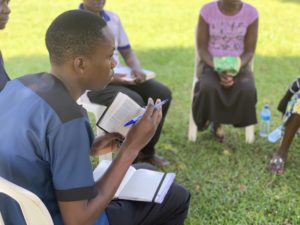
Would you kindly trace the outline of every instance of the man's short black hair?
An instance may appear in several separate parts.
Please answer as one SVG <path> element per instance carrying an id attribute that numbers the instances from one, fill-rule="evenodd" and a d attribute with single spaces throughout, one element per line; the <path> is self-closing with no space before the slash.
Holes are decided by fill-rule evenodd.
<path id="1" fill-rule="evenodd" d="M 101 17 L 86 11 L 78 10 L 70 10 L 59 15 L 51 24 L 47 31 L 46 36 L 46 44 L 49 54 L 51 63 L 53 64 L 60 65 L 72 57 L 80 55 L 88 56 L 94 52 L 95 46 L 101 40 L 106 41 L 106 38 L 103 32 L 103 29 L 106 25 L 106 23 Z"/>

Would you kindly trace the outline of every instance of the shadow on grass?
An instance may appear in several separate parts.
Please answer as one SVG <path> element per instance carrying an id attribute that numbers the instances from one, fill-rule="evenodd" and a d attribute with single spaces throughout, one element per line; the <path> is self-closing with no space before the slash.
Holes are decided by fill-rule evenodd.
<path id="1" fill-rule="evenodd" d="M 173 101 L 179 106 L 178 110 L 185 114 L 189 108 L 190 103 L 191 87 L 194 71 L 194 48 L 167 48 L 163 49 L 153 49 L 144 51 L 142 50 L 136 52 L 144 68 L 154 70 L 157 74 L 157 79 L 168 85 L 173 90 Z M 299 65 L 300 57 L 291 57 L 287 56 L 271 57 L 256 55 L 254 62 L 254 69 L 259 98 L 259 102 L 258 107 L 260 108 L 262 104 L 267 103 L 276 105 L 279 99 L 288 85 L 296 76 L 300 71 Z M 34 73 L 44 71 L 49 71 L 49 63 L 48 56 L 44 55 L 34 55 L 32 56 L 19 56 L 5 60 L 6 69 L 11 78 L 19 77 L 24 74 Z"/>

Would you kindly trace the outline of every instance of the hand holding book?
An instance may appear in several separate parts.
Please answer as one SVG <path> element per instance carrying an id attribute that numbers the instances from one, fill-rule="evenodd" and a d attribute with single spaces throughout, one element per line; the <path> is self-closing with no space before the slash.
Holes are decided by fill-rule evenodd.
<path id="1" fill-rule="evenodd" d="M 153 100 L 149 97 L 146 109 L 146 110 L 140 120 L 133 126 L 132 126 L 127 134 L 123 143 L 125 146 L 126 144 L 128 148 L 141 150 L 151 139 L 155 133 L 158 126 L 161 120 L 162 116 L 162 112 L 161 108 L 155 109 Z M 156 103 L 157 104 L 161 101 L 157 100 Z"/>
<path id="2" fill-rule="evenodd" d="M 136 123 L 136 122 L 142 118 L 143 114 L 140 115 L 130 120 L 124 124 L 124 127 L 126 127 Z M 154 106 L 155 109 L 158 109 L 163 105 L 168 102 L 168 99 L 166 99 L 161 102 L 159 102 L 156 104 Z"/>
<path id="3" fill-rule="evenodd" d="M 111 152 L 119 147 L 122 142 L 124 138 L 118 133 L 107 133 L 103 135 L 95 138 L 94 142 L 91 148 L 91 155 L 93 156 L 105 154 L 109 152 Z"/>
<path id="4" fill-rule="evenodd" d="M 241 64 L 241 59 L 238 57 L 226 56 L 228 57 L 213 57 L 214 70 L 220 74 L 224 74 L 228 75 L 233 76 L 237 75 L 240 70 Z"/>
<path id="5" fill-rule="evenodd" d="M 120 92 L 119 92 L 110 106 L 106 110 L 97 122 L 97 126 L 101 129 L 109 133 L 115 132 L 119 133 L 125 137 L 130 129 L 130 126 L 124 127 L 124 124 L 136 117 L 142 115 L 146 116 L 145 111 L 145 109 L 140 106 L 128 96 Z M 146 110 L 152 109 L 152 113 L 156 112 L 161 113 L 161 110 L 155 110 L 152 98 L 149 102 Z"/>
<path id="6" fill-rule="evenodd" d="M 114 68 L 115 75 L 114 78 L 116 82 L 119 82 L 125 84 L 129 84 L 133 85 L 142 83 L 147 80 L 152 79 L 154 79 L 156 75 L 155 72 L 148 70 L 144 69 L 138 70 L 132 70 L 131 68 L 122 66 L 117 66 L 119 67 Z"/>

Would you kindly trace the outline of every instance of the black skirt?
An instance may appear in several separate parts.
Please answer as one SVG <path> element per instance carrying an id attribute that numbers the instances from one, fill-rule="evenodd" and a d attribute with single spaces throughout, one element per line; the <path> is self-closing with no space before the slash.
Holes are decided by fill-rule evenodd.
<path id="1" fill-rule="evenodd" d="M 230 124 L 236 127 L 243 127 L 257 123 L 256 110 L 257 94 L 253 74 L 251 68 L 249 67 L 242 68 L 240 72 L 236 76 L 234 85 L 229 88 L 225 88 L 220 85 L 219 75 L 211 67 L 204 65 L 201 72 L 198 76 L 198 80 L 195 85 L 193 97 L 192 108 L 193 116 L 199 130 L 202 130 L 207 121 L 223 124 Z"/>

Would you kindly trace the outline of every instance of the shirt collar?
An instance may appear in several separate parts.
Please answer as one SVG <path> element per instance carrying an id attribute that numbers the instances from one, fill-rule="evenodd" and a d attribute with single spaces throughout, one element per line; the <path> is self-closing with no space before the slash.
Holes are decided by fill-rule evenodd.
<path id="1" fill-rule="evenodd" d="M 105 21 L 106 22 L 110 21 L 110 17 L 109 16 L 105 10 L 103 10 L 99 12 L 99 14 Z M 81 10 L 84 10 L 85 8 L 84 4 L 82 2 L 79 6 L 80 11 Z"/>

